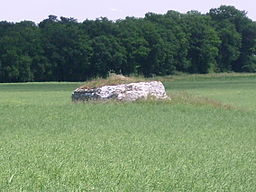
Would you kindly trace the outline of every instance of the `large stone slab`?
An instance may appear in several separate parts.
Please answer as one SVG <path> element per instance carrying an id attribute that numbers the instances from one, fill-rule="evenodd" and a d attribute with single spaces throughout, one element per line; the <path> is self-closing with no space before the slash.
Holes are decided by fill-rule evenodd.
<path id="1" fill-rule="evenodd" d="M 166 93 L 165 89 L 163 85 L 160 81 L 152 81 L 148 82 L 142 82 L 125 84 L 113 85 L 104 86 L 92 89 L 78 88 L 72 93 L 72 101 L 78 101 L 99 100 L 107 100 L 112 99 L 122 101 L 133 101 L 141 99 L 147 99 L 148 97 L 152 97 L 156 99 L 167 99 L 168 97 Z"/>

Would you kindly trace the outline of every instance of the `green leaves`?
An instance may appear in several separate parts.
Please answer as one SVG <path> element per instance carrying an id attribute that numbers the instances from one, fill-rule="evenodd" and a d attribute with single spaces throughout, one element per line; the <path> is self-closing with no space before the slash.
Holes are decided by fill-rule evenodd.
<path id="1" fill-rule="evenodd" d="M 218 63 L 220 71 L 230 70 L 239 71 L 243 71 L 254 72 L 255 70 L 254 66 L 256 65 L 254 57 L 255 53 L 254 50 L 256 46 L 256 23 L 251 20 L 246 16 L 246 12 L 238 10 L 232 6 L 222 6 L 217 9 L 211 9 L 209 14 L 213 20 L 218 31 L 222 42 L 219 53 L 219 59 Z"/>
<path id="2" fill-rule="evenodd" d="M 110 71 L 127 75 L 134 74 L 140 74 L 145 76 L 164 75 L 174 74 L 178 72 L 193 73 L 227 72 L 231 71 L 244 72 L 256 72 L 256 23 L 246 17 L 246 13 L 231 6 L 222 6 L 215 9 L 211 9 L 209 13 L 203 14 L 197 11 L 191 11 L 185 14 L 169 10 L 166 14 L 147 13 L 144 18 L 127 17 L 125 20 L 111 21 L 104 17 L 94 20 L 85 20 L 82 24 L 73 18 L 59 17 L 52 15 L 37 25 L 29 20 L 17 23 L 0 22 L 0 82 L 53 81 L 84 81 L 96 77 L 106 77 Z"/>

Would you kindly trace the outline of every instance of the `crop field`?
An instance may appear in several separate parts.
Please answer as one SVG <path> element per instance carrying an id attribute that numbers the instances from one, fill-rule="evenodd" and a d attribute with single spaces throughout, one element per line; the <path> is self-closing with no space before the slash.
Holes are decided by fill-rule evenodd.
<path id="1" fill-rule="evenodd" d="M 36 83 L 0 84 L 0 191 L 55 191 L 180 191 L 192 191 L 196 192 L 215 191 L 237 191 L 256 192 L 256 74 L 224 74 L 222 75 L 192 75 L 161 78 L 169 95 L 173 97 L 171 101 L 140 101 L 132 103 L 106 102 L 71 103 L 71 91 L 83 84 L 62 82 Z"/>

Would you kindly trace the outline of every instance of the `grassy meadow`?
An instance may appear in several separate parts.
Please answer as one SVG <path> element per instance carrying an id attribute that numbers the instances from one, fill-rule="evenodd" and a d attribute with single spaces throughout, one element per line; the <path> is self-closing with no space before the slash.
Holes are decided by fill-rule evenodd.
<path id="1" fill-rule="evenodd" d="M 192 75 L 161 78 L 172 100 L 163 102 L 147 101 L 142 101 L 131 103 L 107 102 L 71 103 L 71 92 L 76 88 L 83 83 L 64 83 L 66 82 L 0 84 L 0 191 L 127 191 L 193 191 L 197 192 L 214 191 L 243 191 L 256 192 L 256 74 L 223 74 L 221 75 Z"/>

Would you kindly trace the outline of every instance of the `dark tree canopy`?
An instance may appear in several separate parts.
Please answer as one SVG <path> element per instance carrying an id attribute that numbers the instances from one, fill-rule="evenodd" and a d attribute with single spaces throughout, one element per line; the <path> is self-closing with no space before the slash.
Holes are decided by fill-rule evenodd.
<path id="1" fill-rule="evenodd" d="M 38 24 L 31 21 L 24 21 L 17 23 L 13 23 L 5 21 L 0 21 L 0 82 L 54 81 L 83 81 L 95 77 L 106 77 L 110 71 L 115 73 L 128 75 L 137 74 L 146 76 L 159 75 L 170 75 L 178 72 L 193 73 L 228 72 L 232 71 L 241 72 L 256 72 L 256 23 L 247 17 L 245 11 L 241 11 L 232 6 L 222 6 L 211 10 L 206 15 L 196 11 L 191 11 L 184 14 L 171 10 L 165 14 L 147 13 L 144 18 L 128 17 L 122 20 L 112 21 L 104 17 L 94 20 L 86 20 L 80 24 L 75 18 L 59 17 L 52 15 Z"/>

